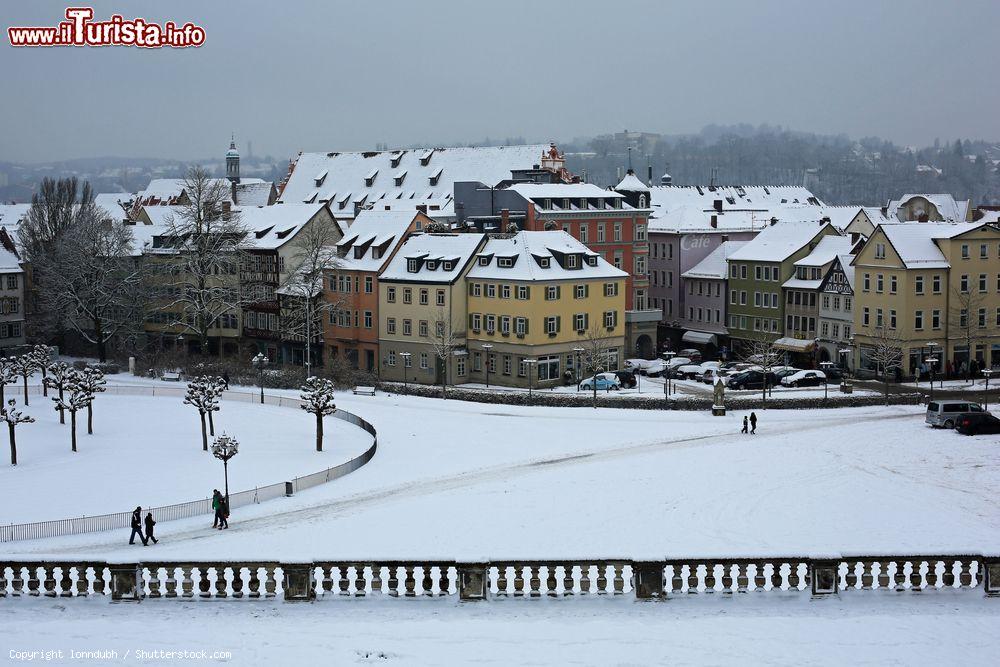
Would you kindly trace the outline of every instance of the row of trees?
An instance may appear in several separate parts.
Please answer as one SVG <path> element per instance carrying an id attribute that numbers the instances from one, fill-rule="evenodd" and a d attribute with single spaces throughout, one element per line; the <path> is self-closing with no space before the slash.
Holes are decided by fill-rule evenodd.
<path id="1" fill-rule="evenodd" d="M 31 338 L 64 342 L 71 331 L 93 345 L 98 360 L 105 362 L 111 343 L 128 352 L 134 351 L 147 317 L 155 311 L 169 318 L 158 322 L 197 341 L 200 352 L 207 354 L 211 332 L 220 326 L 223 317 L 261 299 L 261 284 L 247 281 L 248 273 L 239 273 L 248 261 L 253 236 L 237 210 L 232 210 L 228 182 L 211 177 L 202 167 L 191 168 L 183 182 L 186 198 L 167 220 L 161 238 L 165 241 L 153 259 L 137 246 L 130 227 L 109 219 L 95 204 L 90 186 L 73 178 L 43 181 L 19 230 L 20 242 L 32 272 L 33 317 L 29 322 Z M 336 225 L 316 220 L 297 234 L 287 277 L 279 292 L 286 297 L 282 313 L 282 332 L 305 341 L 308 350 L 321 333 L 323 313 L 334 306 L 321 298 L 323 270 L 336 265 Z"/>

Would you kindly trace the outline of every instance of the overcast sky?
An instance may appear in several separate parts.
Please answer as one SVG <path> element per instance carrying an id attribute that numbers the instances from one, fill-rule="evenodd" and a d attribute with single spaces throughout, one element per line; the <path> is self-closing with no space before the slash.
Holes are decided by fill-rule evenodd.
<path id="1" fill-rule="evenodd" d="M 222 154 L 233 131 L 242 147 L 252 139 L 255 153 L 287 157 L 298 151 L 364 149 L 376 144 L 446 143 L 521 135 L 530 140 L 565 139 L 629 128 L 670 133 L 695 132 L 708 123 L 772 123 L 803 131 L 881 136 L 906 144 L 930 144 L 935 137 L 1000 139 L 1000 41 L 1000 0 L 824 1 L 716 0 L 709 2 L 602 0 L 491 1 L 375 0 L 93 1 L 97 19 L 116 13 L 155 21 L 196 22 L 208 32 L 205 46 L 193 49 L 83 48 L 11 49 L 4 30 L 0 52 L 0 160 L 33 161 L 107 155 L 191 158 Z M 3 25 L 56 25 L 68 3 L 37 0 L 3 0 Z"/>

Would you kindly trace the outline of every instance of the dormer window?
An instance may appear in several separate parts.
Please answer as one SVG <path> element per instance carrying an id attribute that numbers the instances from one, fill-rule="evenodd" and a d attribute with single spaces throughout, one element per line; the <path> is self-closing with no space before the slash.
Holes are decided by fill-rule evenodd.
<path id="1" fill-rule="evenodd" d="M 588 206 L 588 203 L 586 198 L 580 198 L 579 203 L 579 208 L 583 210 L 587 210 Z"/>
<path id="2" fill-rule="evenodd" d="M 316 188 L 322 186 L 329 171 L 325 170 L 317 174 L 314 179 Z"/>
<path id="3" fill-rule="evenodd" d="M 548 257 L 539 258 L 539 266 L 544 269 L 550 268 L 550 263 L 551 259 Z"/>
<path id="4" fill-rule="evenodd" d="M 429 183 L 432 187 L 438 185 L 443 169 L 444 168 L 438 168 L 429 178 Z"/>
<path id="5" fill-rule="evenodd" d="M 569 209 L 571 205 L 570 203 L 570 199 L 568 198 L 564 198 L 563 201 L 562 207 L 565 209 Z"/>
<path id="6" fill-rule="evenodd" d="M 588 256 L 587 259 L 587 264 L 592 267 L 596 267 L 598 264 L 598 257 L 596 256 Z"/>
<path id="7" fill-rule="evenodd" d="M 303 199 L 303 203 L 311 204 L 315 202 L 318 195 L 318 191 L 314 191 Z"/>
<path id="8" fill-rule="evenodd" d="M 488 266 L 490 263 L 490 258 L 488 257 L 479 257 L 478 260 L 478 265 L 481 266 Z"/>
<path id="9" fill-rule="evenodd" d="M 604 209 L 605 207 L 605 200 L 602 198 L 598 198 L 597 201 L 597 208 L 600 209 Z"/>
<path id="10" fill-rule="evenodd" d="M 647 203 L 646 196 L 644 195 L 640 195 L 638 201 L 638 206 L 641 210 L 642 209 L 646 208 Z"/>
<path id="11" fill-rule="evenodd" d="M 578 267 L 578 260 L 577 255 L 571 254 L 566 256 L 566 265 L 568 269 L 574 269 Z"/>
<path id="12" fill-rule="evenodd" d="M 407 259 L 407 271 L 411 273 L 415 273 L 418 271 L 419 263 L 417 259 Z"/>
<path id="13" fill-rule="evenodd" d="M 552 202 L 550 198 L 546 198 L 543 204 L 543 208 L 548 210 L 552 208 Z"/>
<path id="14" fill-rule="evenodd" d="M 436 270 L 437 268 L 437 261 L 429 260 L 426 263 L 426 268 L 429 270 Z"/>
<path id="15" fill-rule="evenodd" d="M 391 160 L 391 167 L 396 169 L 399 165 L 403 154 L 403 152 L 399 152 L 392 155 Z"/>
<path id="16" fill-rule="evenodd" d="M 431 160 L 434 150 L 432 149 L 425 152 L 420 158 L 420 162 L 421 166 L 427 166 Z"/>
<path id="17" fill-rule="evenodd" d="M 372 187 L 374 183 L 378 173 L 378 169 L 373 169 L 365 178 L 365 183 L 366 187 Z"/>
<path id="18" fill-rule="evenodd" d="M 453 261 L 446 261 L 442 263 L 442 269 L 445 271 L 451 271 L 454 269 L 455 265 Z"/>
<path id="19" fill-rule="evenodd" d="M 407 172 L 403 171 L 398 173 L 394 177 L 394 184 L 397 186 L 401 186 L 405 179 Z"/>
<path id="20" fill-rule="evenodd" d="M 513 266 L 513 262 L 512 258 L 508 257 L 499 257 L 498 260 L 498 267 L 503 268 L 510 268 Z"/>

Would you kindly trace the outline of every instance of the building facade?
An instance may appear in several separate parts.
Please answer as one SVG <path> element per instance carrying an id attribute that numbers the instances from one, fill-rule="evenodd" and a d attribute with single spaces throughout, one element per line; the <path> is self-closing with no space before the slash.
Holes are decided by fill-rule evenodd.
<path id="1" fill-rule="evenodd" d="M 852 370 L 854 362 L 852 349 L 853 343 L 854 309 L 854 268 L 852 264 L 853 255 L 840 255 L 834 260 L 826 274 L 819 289 L 820 294 L 819 313 L 819 331 L 820 361 L 830 361 L 847 370 Z"/>

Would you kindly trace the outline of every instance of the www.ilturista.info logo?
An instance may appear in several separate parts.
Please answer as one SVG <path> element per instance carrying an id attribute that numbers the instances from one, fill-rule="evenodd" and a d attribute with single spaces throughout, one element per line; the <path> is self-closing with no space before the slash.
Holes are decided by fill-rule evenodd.
<path id="1" fill-rule="evenodd" d="M 56 26 L 11 27 L 7 29 L 10 44 L 15 47 L 94 46 L 132 46 L 146 48 L 160 48 L 165 47 L 180 48 L 201 46 L 205 41 L 205 29 L 189 22 L 179 27 L 173 20 L 160 25 L 140 18 L 126 19 L 116 14 L 106 21 L 92 21 L 94 13 L 91 7 L 70 7 L 65 10 L 66 21 L 62 21 Z"/>

